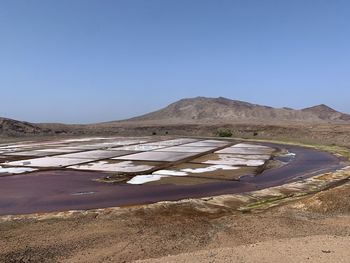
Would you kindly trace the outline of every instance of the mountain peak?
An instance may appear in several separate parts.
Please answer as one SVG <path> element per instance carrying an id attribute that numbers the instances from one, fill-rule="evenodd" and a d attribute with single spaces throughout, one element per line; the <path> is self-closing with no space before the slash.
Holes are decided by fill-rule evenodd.
<path id="1" fill-rule="evenodd" d="M 324 104 L 321 104 L 311 107 L 303 109 L 303 111 L 317 112 L 321 113 L 319 112 L 325 112 L 336 113 L 337 111 L 330 107 Z"/>
<path id="2" fill-rule="evenodd" d="M 304 112 L 311 113 L 319 117 L 320 119 L 328 121 L 339 120 L 343 120 L 348 121 L 350 118 L 350 116 L 337 111 L 334 109 L 324 104 L 320 104 L 312 107 L 303 109 L 302 111 Z"/>

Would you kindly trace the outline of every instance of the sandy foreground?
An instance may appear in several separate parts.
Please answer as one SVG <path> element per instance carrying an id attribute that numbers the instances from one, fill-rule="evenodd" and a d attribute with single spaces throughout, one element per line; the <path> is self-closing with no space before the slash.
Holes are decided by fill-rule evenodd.
<path id="1" fill-rule="evenodd" d="M 173 256 L 169 256 L 156 259 L 141 260 L 136 262 L 140 263 L 163 262 L 176 263 L 199 262 L 283 262 L 293 262 L 297 263 L 304 262 L 348 262 L 350 255 L 349 245 L 350 241 L 350 237 L 343 237 L 324 235 L 319 236 L 315 236 L 296 238 L 273 240 L 235 247 L 207 250 Z"/>
<path id="2" fill-rule="evenodd" d="M 18 220 L 0 220 L 0 262 L 200 262 L 347 262 L 350 257 L 350 182 L 341 186 L 328 190 L 257 213 L 253 212 L 244 213 L 232 210 L 201 206 L 196 201 L 162 203 L 144 206 L 113 209 L 96 212 L 80 213 L 50 217 L 29 218 Z"/>

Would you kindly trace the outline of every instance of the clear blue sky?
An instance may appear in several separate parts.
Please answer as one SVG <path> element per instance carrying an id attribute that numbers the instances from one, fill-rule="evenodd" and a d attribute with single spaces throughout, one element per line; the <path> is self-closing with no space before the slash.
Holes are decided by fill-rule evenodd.
<path id="1" fill-rule="evenodd" d="M 239 0 L 211 0 L 98 0 L 94 1 L 84 0 L 36 0 L 0 0 L 0 116 L 36 122 L 52 122 L 85 123 L 122 119 L 155 110 L 181 98 L 198 96 L 225 97 L 272 106 L 301 108 L 323 103 L 350 114 L 350 1 L 294 0 Z"/>

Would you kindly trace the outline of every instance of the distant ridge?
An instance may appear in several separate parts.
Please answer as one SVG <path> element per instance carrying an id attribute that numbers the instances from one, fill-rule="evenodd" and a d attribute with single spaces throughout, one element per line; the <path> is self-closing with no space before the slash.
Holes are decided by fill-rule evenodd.
<path id="1" fill-rule="evenodd" d="M 255 123 L 287 123 L 291 122 L 296 123 L 321 123 L 330 122 L 341 123 L 350 121 L 350 115 L 339 112 L 323 104 L 305 109 L 299 110 L 288 108 L 276 108 L 220 97 L 216 98 L 198 97 L 192 98 L 182 99 L 160 110 L 127 120 L 133 122 L 137 121 L 156 122 L 161 122 L 166 121 L 172 123 Z"/>
<path id="2" fill-rule="evenodd" d="M 137 128 L 145 126 L 156 126 L 160 127 L 170 125 L 180 127 L 181 125 L 194 124 L 216 125 L 219 124 L 232 125 L 236 124 L 257 125 L 263 125 L 268 124 L 275 125 L 298 124 L 322 124 L 326 123 L 335 124 L 350 124 L 350 115 L 339 112 L 323 104 L 299 110 L 288 108 L 275 108 L 221 97 L 215 98 L 200 97 L 182 99 L 169 105 L 163 109 L 140 116 L 125 120 L 83 125 L 77 125 L 46 123 L 36 124 L 4 118 L 0 118 L 0 136 L 44 135 L 65 134 L 78 134 L 103 133 L 107 131 L 113 133 L 120 128 L 118 132 L 123 131 L 123 127 L 132 127 Z"/>

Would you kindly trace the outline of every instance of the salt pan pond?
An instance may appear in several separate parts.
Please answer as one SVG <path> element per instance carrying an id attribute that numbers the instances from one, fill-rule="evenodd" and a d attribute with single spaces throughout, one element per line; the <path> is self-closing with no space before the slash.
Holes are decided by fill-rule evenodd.
<path id="1" fill-rule="evenodd" d="M 169 147 L 165 148 L 162 148 L 154 151 L 165 152 L 189 152 L 198 153 L 210 151 L 215 149 L 217 147 L 202 147 L 204 146 L 198 147 L 191 147 L 186 145 L 188 144 L 185 144 L 185 145 Z"/>
<path id="2" fill-rule="evenodd" d="M 119 150 L 136 151 L 150 151 L 166 147 L 167 146 L 162 145 L 158 145 L 142 144 L 137 144 L 139 145 L 122 146 L 124 147 L 111 148 L 108 150 Z"/>
<path id="3" fill-rule="evenodd" d="M 266 161 L 268 159 L 257 159 L 241 158 L 237 158 L 236 155 L 228 154 L 212 154 L 210 155 L 206 155 L 198 158 L 191 161 L 192 162 L 197 163 L 195 162 L 206 164 L 224 165 L 245 166 L 259 166 L 263 165 Z"/>
<path id="4" fill-rule="evenodd" d="M 147 145 L 151 145 L 166 146 L 173 146 L 185 144 L 198 141 L 197 139 L 184 138 L 180 138 L 178 139 L 167 140 L 161 141 L 151 142 L 147 143 Z"/>
<path id="5" fill-rule="evenodd" d="M 212 140 L 205 140 L 201 141 L 189 143 L 182 145 L 183 146 L 206 146 L 221 147 L 229 144 L 230 143 L 226 141 Z"/>
<path id="6" fill-rule="evenodd" d="M 89 163 L 80 165 L 70 166 L 68 168 L 76 169 L 81 170 L 88 170 L 116 172 L 124 173 L 141 172 L 145 172 L 155 167 L 160 164 L 158 163 L 143 162 L 133 161 L 120 161 L 107 160 L 103 161 L 93 162 Z"/>
<path id="7" fill-rule="evenodd" d="M 95 160 L 102 159 L 106 159 L 119 156 L 130 154 L 130 151 L 119 151 L 95 150 L 91 150 L 93 151 L 88 151 L 75 153 L 65 154 L 60 155 L 56 155 L 56 157 L 65 158 L 72 158 L 91 159 Z"/>
<path id="8" fill-rule="evenodd" d="M 84 163 L 94 161 L 93 159 L 80 159 L 76 158 L 76 159 L 69 158 L 49 157 L 43 157 L 41 158 L 27 159 L 19 161 L 15 161 L 6 163 L 4 164 L 11 166 L 15 166 L 36 167 L 64 167 L 72 165 Z"/>
<path id="9" fill-rule="evenodd" d="M 230 154 L 236 154 L 261 155 L 269 155 L 273 153 L 274 149 L 270 148 L 255 148 L 241 147 L 243 148 L 235 147 L 229 147 L 218 151 L 215 153 Z"/>
<path id="10" fill-rule="evenodd" d="M 169 152 L 158 152 L 152 151 L 150 152 L 145 152 L 127 155 L 119 157 L 113 158 L 111 159 L 120 160 L 138 160 L 153 161 L 157 161 L 170 162 L 177 161 L 196 155 L 196 153 L 189 153 Z"/>

